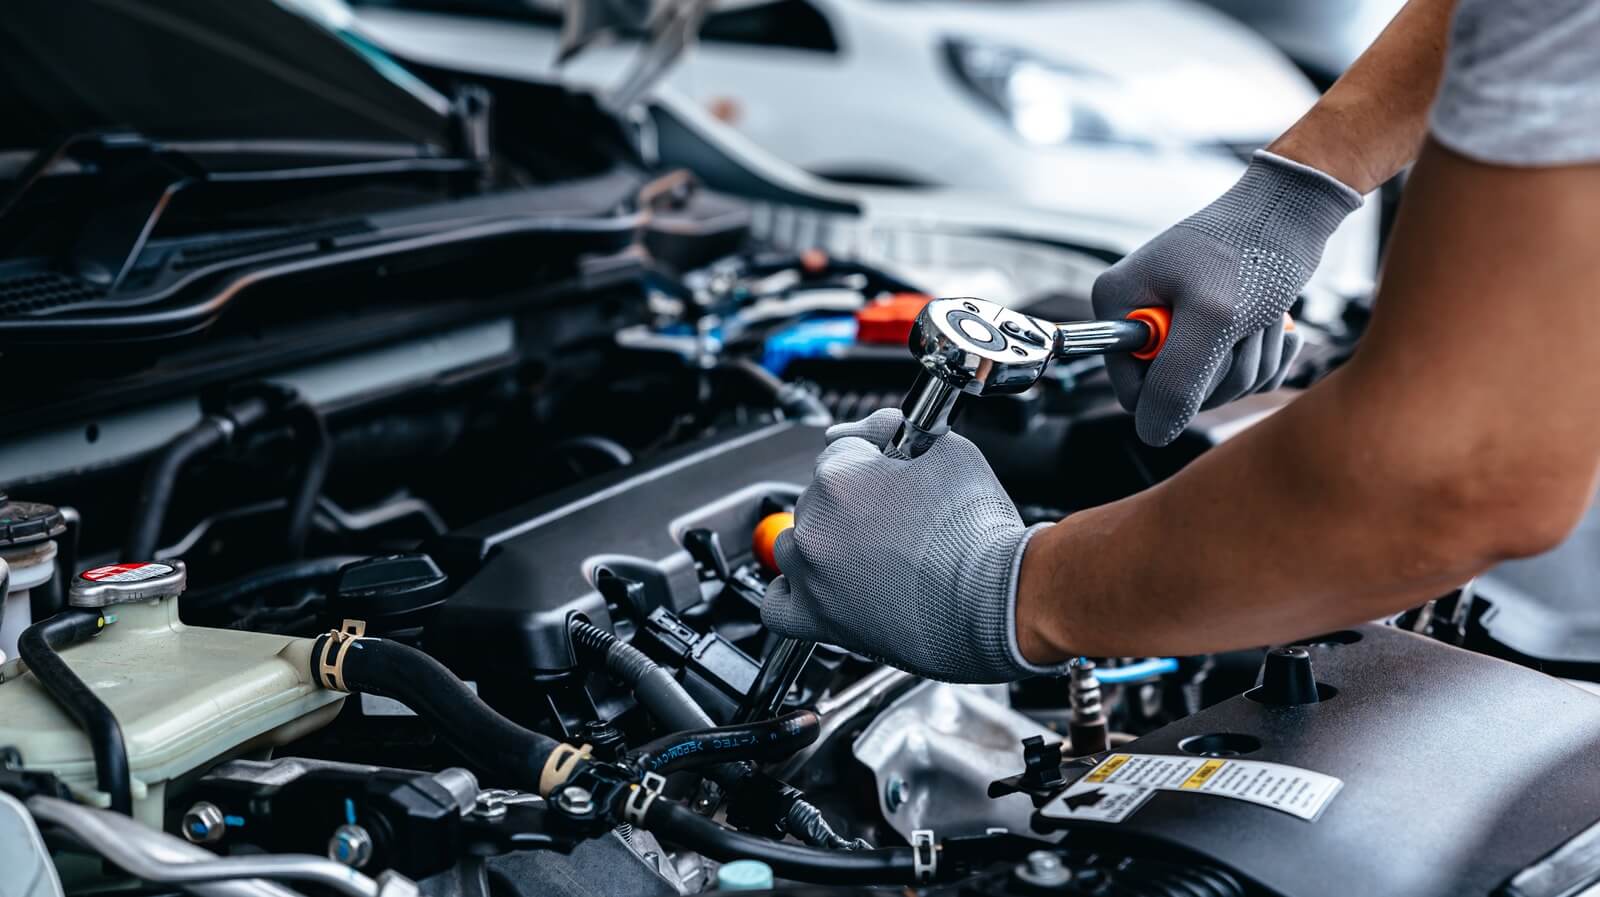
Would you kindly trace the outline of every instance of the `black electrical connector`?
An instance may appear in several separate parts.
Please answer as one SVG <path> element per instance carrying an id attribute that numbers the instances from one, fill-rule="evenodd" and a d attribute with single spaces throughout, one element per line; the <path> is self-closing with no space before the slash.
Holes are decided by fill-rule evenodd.
<path id="1" fill-rule="evenodd" d="M 645 620 L 641 635 L 654 643 L 661 653 L 683 667 L 683 687 L 715 721 L 731 721 L 754 686 L 761 666 L 731 642 L 714 632 L 700 634 L 665 608 L 656 608 Z"/>
<path id="2" fill-rule="evenodd" d="M 717 532 L 713 529 L 699 527 L 690 529 L 683 533 L 682 542 L 687 552 L 706 575 L 726 584 L 731 576 L 731 568 Z"/>
<path id="3" fill-rule="evenodd" d="M 43 796 L 72 800 L 70 789 L 56 777 L 54 773 L 26 769 L 22 755 L 14 746 L 0 747 L 0 791 L 20 800 L 25 800 L 34 796 Z"/>
<path id="4" fill-rule="evenodd" d="M 642 623 L 654 608 L 650 606 L 644 584 L 638 580 L 620 576 L 608 568 L 602 567 L 595 573 L 595 582 L 596 588 L 611 606 L 617 609 L 628 619 L 637 624 Z"/>
<path id="5" fill-rule="evenodd" d="M 372 869 L 392 869 L 416 879 L 452 869 L 469 843 L 463 812 L 472 807 L 479 788 L 470 775 L 459 769 L 433 773 L 296 758 L 286 761 L 230 761 L 204 775 L 185 795 L 191 806 L 202 801 L 219 808 L 224 819 L 234 819 L 205 840 L 231 852 L 242 845 L 272 853 L 322 854 L 340 826 L 358 825 L 369 834 L 372 855 L 365 865 Z"/>
<path id="6" fill-rule="evenodd" d="M 791 832 L 814 846 L 836 849 L 856 849 L 868 846 L 865 841 L 846 839 L 835 833 L 817 809 L 805 801 L 802 792 L 762 775 L 747 761 L 713 763 L 702 772 L 736 799 L 731 810 L 740 826 L 782 834 Z M 576 616 L 568 623 L 577 655 L 600 660 L 610 673 L 632 689 L 640 702 L 657 721 L 675 731 L 705 729 L 713 724 L 710 716 L 668 672 L 628 643 Z M 691 650 L 697 635 L 664 610 L 660 616 L 652 614 L 663 636 L 681 647 L 680 659 Z M 812 713 L 809 718 L 797 717 L 807 729 L 816 718 Z M 777 782 L 775 787 L 767 787 L 764 782 Z M 649 744 L 640 751 L 652 750 Z"/>
<path id="7" fill-rule="evenodd" d="M 633 691 L 637 700 L 657 721 L 672 730 L 705 728 L 713 723 L 704 710 L 684 689 L 670 673 L 641 652 L 602 629 L 575 616 L 569 623 L 569 630 L 578 654 L 591 657 L 599 661 L 609 673 Z"/>

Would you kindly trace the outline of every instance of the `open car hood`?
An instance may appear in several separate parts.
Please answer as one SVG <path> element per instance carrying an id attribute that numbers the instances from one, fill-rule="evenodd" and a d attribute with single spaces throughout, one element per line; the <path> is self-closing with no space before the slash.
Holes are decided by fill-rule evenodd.
<path id="1" fill-rule="evenodd" d="M 128 0 L 83 0 L 69 4 L 49 0 L 17 0 L 0 19 L 0 103 L 0 149 L 36 149 L 71 133 L 129 128 L 155 139 L 306 139 L 446 144 L 450 101 L 394 63 L 353 31 L 335 29 L 333 19 L 309 16 L 301 6 L 262 0 L 170 0 L 158 4 Z"/>

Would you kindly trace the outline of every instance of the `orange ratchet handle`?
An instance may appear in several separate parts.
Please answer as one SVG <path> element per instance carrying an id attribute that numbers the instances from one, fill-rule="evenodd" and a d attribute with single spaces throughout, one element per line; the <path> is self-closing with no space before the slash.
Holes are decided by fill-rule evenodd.
<path id="1" fill-rule="evenodd" d="M 1129 313 L 1125 318 L 1147 325 L 1148 336 L 1144 346 L 1129 353 L 1134 358 L 1146 361 L 1152 360 L 1158 355 L 1168 338 L 1171 326 L 1171 312 L 1169 308 L 1161 306 L 1139 308 Z"/>

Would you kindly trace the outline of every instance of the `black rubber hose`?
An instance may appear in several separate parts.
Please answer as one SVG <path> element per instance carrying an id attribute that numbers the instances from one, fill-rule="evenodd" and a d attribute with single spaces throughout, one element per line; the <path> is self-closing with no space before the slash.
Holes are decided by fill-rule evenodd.
<path id="1" fill-rule="evenodd" d="M 577 650 L 603 662 L 607 672 L 632 689 L 641 705 L 663 726 L 673 731 L 703 729 L 714 726 L 714 721 L 670 673 L 638 650 L 597 626 L 574 616 L 569 623 L 569 631 Z"/>
<path id="2" fill-rule="evenodd" d="M 342 679 L 348 692 L 373 694 L 398 700 L 422 718 L 440 737 L 471 764 L 507 787 L 537 792 L 541 774 L 558 741 L 519 726 L 490 708 L 452 672 L 427 654 L 397 642 L 374 638 L 361 638 L 349 645 L 342 667 Z M 322 635 L 314 642 L 310 666 L 315 681 L 321 682 L 320 663 L 329 634 Z"/>
<path id="3" fill-rule="evenodd" d="M 298 558 L 303 555 L 311 527 L 317 500 L 322 491 L 333 456 L 333 446 L 322 414 L 308 402 L 299 400 L 290 409 L 291 425 L 297 437 L 306 447 L 306 458 L 297 490 L 290 498 L 287 537 L 289 557 Z"/>
<path id="4" fill-rule="evenodd" d="M 110 796 L 110 809 L 129 816 L 132 812 L 131 781 L 125 741 L 120 725 L 112 712 L 67 664 L 58 652 L 63 648 L 88 640 L 104 627 L 104 619 L 98 610 L 69 610 L 32 625 L 22 632 L 18 641 L 18 653 L 41 684 L 85 732 L 91 744 L 96 770 L 97 787 Z"/>
<path id="5" fill-rule="evenodd" d="M 811 710 L 797 710 L 776 719 L 673 733 L 646 744 L 633 753 L 634 762 L 643 770 L 665 775 L 676 771 L 732 761 L 769 762 L 784 759 L 815 742 L 820 733 L 820 718 Z"/>
<path id="6" fill-rule="evenodd" d="M 819 397 L 809 389 L 799 384 L 785 382 L 754 361 L 742 358 L 723 360 L 721 367 L 741 375 L 762 392 L 790 418 L 804 423 L 825 426 L 833 422 L 832 414 Z"/>
<path id="7" fill-rule="evenodd" d="M 232 423 L 225 418 L 212 414 L 175 437 L 158 450 L 146 471 L 132 526 L 124 548 L 123 559 L 137 561 L 153 559 L 179 474 L 191 459 L 227 442 L 232 433 Z"/>
<path id="8" fill-rule="evenodd" d="M 569 619 L 569 630 L 576 652 L 601 662 L 609 673 L 632 691 L 638 701 L 653 718 L 669 731 L 704 730 L 716 725 L 711 717 L 669 672 L 637 649 L 619 639 L 613 634 L 577 616 Z M 749 763 L 737 762 L 713 764 L 700 772 L 726 790 L 733 788 L 754 770 Z"/>
<path id="9" fill-rule="evenodd" d="M 714 726 L 713 720 L 672 675 L 641 652 L 610 633 L 577 616 L 569 620 L 569 631 L 577 650 L 602 661 L 609 673 L 634 690 L 637 699 L 656 720 L 672 730 L 703 730 Z M 856 850 L 864 845 L 865 841 L 846 839 L 834 832 L 818 810 L 797 794 L 784 815 L 784 825 L 814 846 Z M 751 763 L 741 761 L 714 764 L 701 772 L 724 789 L 735 787 L 755 770 Z"/>
<path id="10" fill-rule="evenodd" d="M 644 816 L 643 825 L 659 837 L 723 862 L 741 859 L 757 859 L 769 865 L 778 877 L 821 884 L 915 884 L 914 851 L 908 847 L 882 848 L 863 850 L 828 850 L 753 836 L 727 828 L 674 801 L 659 798 L 652 802 Z"/>
<path id="11" fill-rule="evenodd" d="M 221 584 L 185 593 L 180 598 L 182 609 L 186 612 L 203 612 L 251 597 L 258 593 L 298 583 L 307 586 L 324 586 L 330 590 L 337 572 L 350 563 L 367 559 L 367 555 L 350 554 L 294 560 L 263 568 Z"/>
<path id="12" fill-rule="evenodd" d="M 634 463 L 634 456 L 627 448 L 614 439 L 594 434 L 586 434 L 563 439 L 550 446 L 545 452 L 545 456 L 556 456 L 573 449 L 584 449 L 608 460 L 617 468 L 626 467 Z"/>

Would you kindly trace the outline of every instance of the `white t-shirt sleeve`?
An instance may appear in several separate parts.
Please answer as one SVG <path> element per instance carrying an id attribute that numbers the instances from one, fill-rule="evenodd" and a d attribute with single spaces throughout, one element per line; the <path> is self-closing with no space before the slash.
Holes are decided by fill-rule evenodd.
<path id="1" fill-rule="evenodd" d="M 1600 0 L 1460 0 L 1453 23 L 1444 77 L 1431 117 L 1432 136 L 1451 150 L 1485 163 L 1535 167 L 1600 162 Z"/>

